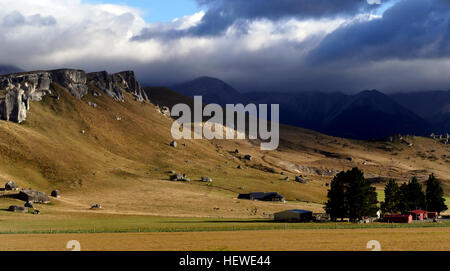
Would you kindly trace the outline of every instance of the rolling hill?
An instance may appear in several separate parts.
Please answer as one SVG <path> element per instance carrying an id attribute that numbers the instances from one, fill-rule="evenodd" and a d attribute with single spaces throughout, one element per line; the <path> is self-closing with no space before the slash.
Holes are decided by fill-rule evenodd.
<path id="1" fill-rule="evenodd" d="M 31 100 L 26 120 L 19 124 L 14 122 L 0 121 L 0 182 L 15 181 L 22 187 L 28 187 L 48 192 L 56 188 L 62 192 L 62 199 L 54 199 L 52 205 L 40 207 L 46 218 L 55 217 L 62 214 L 90 215 L 90 204 L 101 203 L 104 208 L 97 213 L 108 215 L 132 215 L 227 218 L 266 217 L 273 212 L 290 208 L 305 208 L 320 212 L 326 199 L 327 185 L 337 172 L 357 166 L 363 169 L 367 177 L 375 181 L 393 178 L 403 181 L 414 175 L 423 180 L 432 172 L 443 180 L 448 196 L 450 169 L 449 146 L 428 138 L 415 137 L 407 139 L 413 146 L 400 142 L 368 142 L 331 137 L 310 130 L 281 125 L 281 145 L 278 150 L 270 152 L 260 150 L 258 142 L 254 140 L 180 140 L 177 148 L 170 147 L 172 119 L 160 113 L 155 105 L 135 95 L 141 91 L 129 72 L 127 77 L 120 73 L 107 77 L 121 88 L 124 100 L 120 101 L 108 95 L 98 82 L 86 80 L 87 88 L 85 95 L 78 97 L 69 88 L 74 86 L 72 81 L 64 87 L 65 80 L 52 81 L 49 87 L 50 94 L 42 96 L 41 100 Z M 166 88 L 146 88 L 149 100 L 160 105 L 188 102 L 189 98 Z M 236 200 L 237 194 L 260 191 L 269 192 L 276 191 L 286 196 L 287 203 L 271 203 Z M 188 183 L 169 182 L 170 171 L 185 174 L 192 180 Z M 5 209 L 12 204 L 21 204 L 16 199 L 0 198 L 0 209 Z M 309 183 L 303 184 L 294 181 L 294 176 L 302 175 Z M 211 177 L 214 182 L 210 184 L 199 181 L 204 176 Z M 244 160 L 244 155 L 252 155 L 252 161 Z M 84 71 L 77 71 L 82 79 Z M 239 155 L 233 152 L 239 148 Z"/>

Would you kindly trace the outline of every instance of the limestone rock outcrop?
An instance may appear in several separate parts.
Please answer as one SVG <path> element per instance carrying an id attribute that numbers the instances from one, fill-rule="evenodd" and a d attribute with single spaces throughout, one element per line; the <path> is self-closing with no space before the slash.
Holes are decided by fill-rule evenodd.
<path id="1" fill-rule="evenodd" d="M 68 90 L 73 96 L 77 98 L 81 98 L 88 93 L 87 78 L 86 73 L 81 70 L 74 70 L 63 69 L 59 70 L 51 71 L 51 75 L 52 81 L 57 83 Z"/>
<path id="2" fill-rule="evenodd" d="M 46 95 L 50 93 L 50 85 L 51 81 L 49 72 L 37 72 L 33 73 L 23 73 L 6 76 L 0 76 L 0 119 L 20 123 L 26 119 L 30 101 L 40 101 Z"/>
<path id="3" fill-rule="evenodd" d="M 124 101 L 123 93 L 121 88 L 119 86 L 114 75 L 110 75 L 105 71 L 101 71 L 103 72 L 96 72 L 87 74 L 88 83 L 91 84 L 108 95 L 114 99 L 118 101 Z"/>
<path id="4" fill-rule="evenodd" d="M 140 84 L 137 80 L 134 72 L 132 71 L 125 71 L 114 74 L 115 79 L 117 80 L 120 86 L 124 88 L 127 92 L 132 93 L 134 96 L 135 100 L 140 101 L 149 101 L 149 99 L 146 93 Z"/>
<path id="5" fill-rule="evenodd" d="M 126 71 L 113 74 L 109 74 L 105 71 L 86 74 L 83 70 L 63 69 L 59 70 L 18 73 L 0 76 L 0 119 L 13 122 L 21 123 L 26 120 L 28 111 L 30 107 L 30 101 L 41 101 L 44 96 L 51 94 L 51 84 L 56 83 L 67 90 L 73 96 L 79 99 L 88 94 L 89 90 L 89 86 L 93 86 L 118 101 L 124 101 L 123 90 L 132 93 L 136 101 L 150 101 L 145 91 L 137 80 L 133 71 Z M 100 95 L 94 90 L 94 97 Z"/>

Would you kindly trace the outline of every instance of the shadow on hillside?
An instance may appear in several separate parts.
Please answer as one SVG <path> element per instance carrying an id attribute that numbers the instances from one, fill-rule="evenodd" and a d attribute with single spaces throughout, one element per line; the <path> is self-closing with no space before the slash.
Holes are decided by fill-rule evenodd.
<path id="1" fill-rule="evenodd" d="M 7 199 L 19 199 L 19 194 L 8 194 L 4 195 L 0 195 L 0 198 Z"/>

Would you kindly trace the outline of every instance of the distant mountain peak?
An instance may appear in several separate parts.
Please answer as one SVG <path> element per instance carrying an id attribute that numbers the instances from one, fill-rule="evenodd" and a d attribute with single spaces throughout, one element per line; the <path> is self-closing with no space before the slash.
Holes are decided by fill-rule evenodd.
<path id="1" fill-rule="evenodd" d="M 13 73 L 23 72 L 24 71 L 20 68 L 16 66 L 12 65 L 4 64 L 0 64 L 0 75 L 12 74 Z"/>
<path id="2" fill-rule="evenodd" d="M 229 104 L 234 104 L 240 102 L 246 102 L 249 100 L 245 97 L 237 90 L 229 84 L 220 79 L 212 77 L 207 76 L 203 76 L 193 80 L 183 83 L 172 86 L 171 88 L 184 95 L 189 97 L 198 96 L 202 96 L 204 102 L 209 103 L 217 103 L 222 105 Z"/>

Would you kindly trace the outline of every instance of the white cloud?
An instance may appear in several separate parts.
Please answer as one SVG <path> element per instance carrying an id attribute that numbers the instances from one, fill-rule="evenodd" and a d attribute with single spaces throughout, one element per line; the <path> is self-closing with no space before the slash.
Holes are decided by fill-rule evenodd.
<path id="1" fill-rule="evenodd" d="M 301 43 L 312 35 L 323 35 L 335 29 L 343 20 L 298 21 L 293 19 L 277 22 L 262 20 L 251 22 L 248 34 L 242 35 L 235 33 L 232 26 L 224 36 L 210 37 L 181 37 L 167 40 L 153 39 L 133 43 L 130 38 L 139 34 L 145 27 L 163 32 L 171 30 L 183 30 L 197 25 L 205 15 L 204 11 L 176 19 L 171 22 L 147 24 L 141 16 L 141 11 L 134 8 L 122 5 L 103 4 L 99 5 L 87 4 L 77 0 L 45 0 L 39 1 L 13 0 L 1 0 L 0 20 L 10 17 L 10 22 L 20 21 L 24 18 L 54 18 L 54 24 L 40 24 L 36 23 L 20 24 L 14 27 L 6 25 L 0 26 L 0 36 L 3 41 L 3 48 L 0 52 L 0 57 L 4 62 L 16 64 L 26 69 L 49 68 L 78 65 L 82 68 L 100 69 L 118 65 L 126 61 L 130 64 L 148 64 L 154 61 L 164 62 L 189 59 L 193 54 L 199 58 L 207 58 L 217 55 L 229 55 L 233 57 L 240 57 L 244 54 L 277 47 L 286 42 Z M 208 59 L 198 60 L 206 63 Z"/>
<path id="2" fill-rule="evenodd" d="M 77 0 L 0 0 L 0 37 L 1 43 L 0 62 L 16 65 L 24 69 L 45 69 L 66 67 L 81 68 L 89 71 L 102 70 L 115 71 L 134 68 L 143 81 L 158 84 L 173 83 L 205 75 L 214 76 L 229 81 L 242 90 L 257 89 L 285 90 L 316 89 L 327 90 L 349 90 L 362 87 L 388 87 L 379 82 L 388 82 L 368 75 L 375 74 L 395 75 L 392 81 L 396 87 L 407 86 L 404 82 L 408 82 L 417 87 L 424 86 L 413 80 L 404 80 L 414 71 L 423 70 L 427 76 L 442 85 L 449 83 L 445 74 L 428 72 L 420 67 L 419 62 L 409 62 L 395 63 L 387 61 L 376 63 L 369 63 L 363 67 L 353 63 L 344 63 L 340 66 L 329 67 L 322 65 L 311 67 L 304 63 L 303 58 L 328 35 L 344 24 L 352 24 L 364 21 L 379 19 L 381 15 L 360 14 L 352 18 L 293 19 L 286 19 L 275 21 L 260 19 L 246 22 L 248 26 L 243 32 L 238 22 L 230 26 L 224 35 L 210 36 L 188 36 L 158 37 L 137 41 L 131 41 L 132 37 L 139 35 L 144 28 L 163 33 L 173 30 L 186 30 L 199 24 L 206 13 L 201 12 L 179 18 L 167 23 L 146 23 L 140 10 L 127 6 L 106 4 L 99 5 L 87 4 Z M 440 61 L 439 66 L 444 71 L 448 66 L 448 61 Z M 429 60 L 422 67 L 429 67 L 435 62 Z M 433 84 L 423 76 L 423 82 Z"/>

